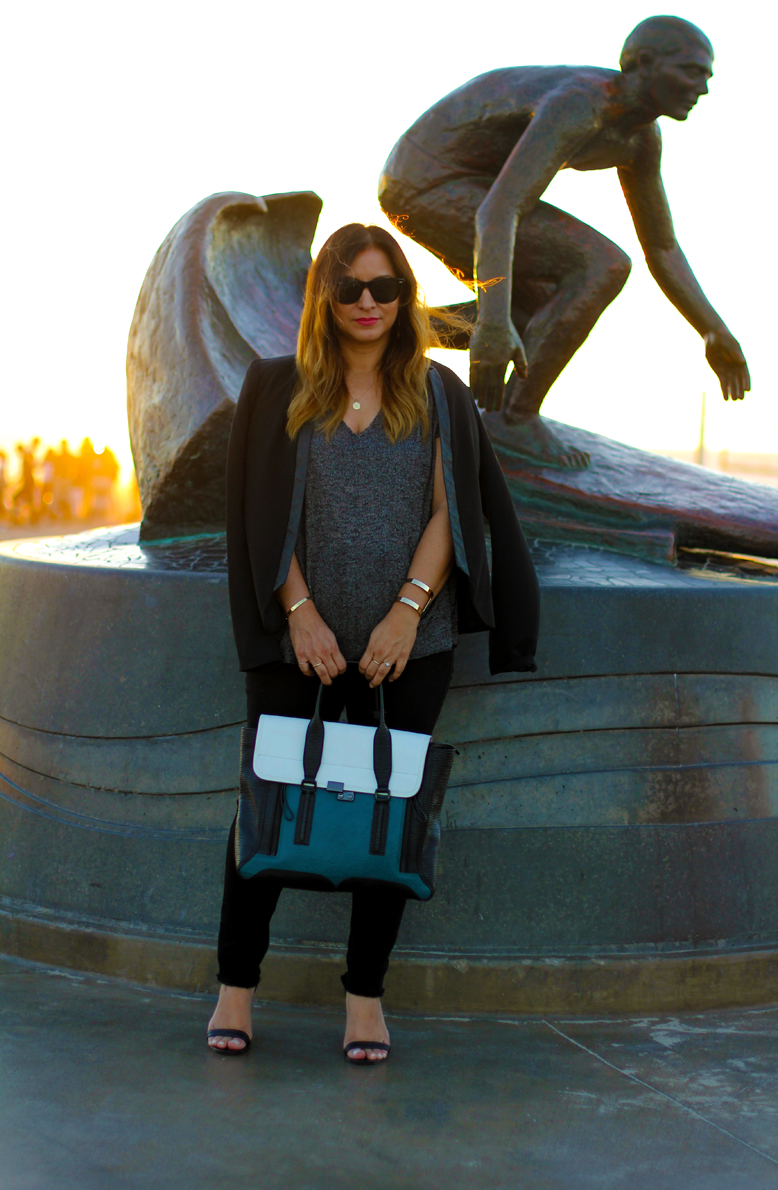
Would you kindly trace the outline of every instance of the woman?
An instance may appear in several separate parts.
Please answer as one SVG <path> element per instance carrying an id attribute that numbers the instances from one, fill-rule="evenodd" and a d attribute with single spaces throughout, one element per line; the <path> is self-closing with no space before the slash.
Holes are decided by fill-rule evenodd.
<path id="1" fill-rule="evenodd" d="M 255 727 L 262 713 L 309 718 L 323 682 L 322 718 L 336 721 L 345 707 L 349 722 L 373 725 L 377 686 L 384 684 L 388 727 L 431 734 L 450 685 L 457 633 L 490 630 L 491 672 L 533 669 L 539 603 L 534 571 L 503 477 L 468 390 L 450 370 L 430 366 L 425 353 L 437 343 L 408 262 L 394 238 L 380 227 L 350 224 L 333 234 L 320 250 L 308 277 L 296 357 L 252 362 L 238 402 L 230 440 L 227 479 L 227 538 L 231 613 L 241 669 L 246 671 L 249 727 Z M 266 880 L 242 880 L 235 871 L 234 824 L 229 838 L 218 954 L 220 997 L 209 1025 L 208 1045 L 226 1054 L 243 1052 L 251 1038 L 251 1002 L 281 886 Z M 390 1042 L 379 998 L 406 901 L 401 893 L 366 888 L 354 893 L 347 959 L 344 1054 L 352 1062 L 385 1061 Z M 490 583 L 482 516 L 491 522 L 493 576 Z"/>

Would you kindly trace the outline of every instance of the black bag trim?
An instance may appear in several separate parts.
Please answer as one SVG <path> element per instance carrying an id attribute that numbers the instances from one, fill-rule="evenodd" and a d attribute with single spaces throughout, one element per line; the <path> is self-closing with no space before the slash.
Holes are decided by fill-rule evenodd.
<path id="1" fill-rule="evenodd" d="M 372 819 L 369 854 L 374 855 L 384 855 L 386 850 L 386 844 L 388 828 L 390 805 L 389 800 L 375 800 Z"/>
<path id="2" fill-rule="evenodd" d="M 442 744 L 431 744 L 428 751 L 421 787 L 417 795 L 407 801 L 406 806 L 399 868 L 400 872 L 417 873 L 433 894 L 437 877 L 437 853 L 440 836 L 440 815 L 456 750 L 453 746 Z"/>
<path id="3" fill-rule="evenodd" d="M 316 794 L 315 789 L 311 791 L 303 788 L 300 795 L 295 827 L 294 844 L 301 845 L 309 845 L 312 827 Z"/>
<path id="4" fill-rule="evenodd" d="M 235 858 L 238 871 L 256 854 L 276 855 L 278 848 L 282 817 L 286 808 L 285 797 L 285 785 L 279 782 L 263 780 L 256 775 L 253 768 L 253 756 L 256 738 L 256 729 L 242 728 L 241 735 L 239 786 L 239 795 L 235 837 Z"/>

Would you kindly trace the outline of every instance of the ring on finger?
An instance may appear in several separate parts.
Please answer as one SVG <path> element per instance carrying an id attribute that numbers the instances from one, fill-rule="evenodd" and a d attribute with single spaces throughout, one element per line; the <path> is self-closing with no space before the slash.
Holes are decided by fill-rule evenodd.
<path id="1" fill-rule="evenodd" d="M 325 664 L 321 661 L 317 663 L 311 663 L 314 668 L 322 667 Z"/>
<path id="2" fill-rule="evenodd" d="M 391 667 L 393 663 L 388 661 L 385 661 L 380 664 L 383 666 L 387 666 L 385 667 L 391 668 Z"/>

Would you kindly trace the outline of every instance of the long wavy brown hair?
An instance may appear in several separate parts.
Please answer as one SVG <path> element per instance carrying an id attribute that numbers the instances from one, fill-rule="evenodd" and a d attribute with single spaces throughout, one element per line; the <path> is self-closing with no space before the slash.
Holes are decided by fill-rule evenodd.
<path id="1" fill-rule="evenodd" d="M 429 430 L 429 414 L 426 384 L 429 362 L 425 355 L 431 347 L 447 345 L 431 323 L 431 314 L 439 315 L 443 312 L 431 309 L 420 299 L 417 283 L 406 257 L 393 235 L 378 226 L 351 223 L 334 232 L 322 246 L 308 273 L 297 350 L 298 384 L 288 410 L 287 431 L 292 439 L 312 418 L 329 438 L 346 414 L 349 398 L 345 380 L 345 364 L 333 308 L 338 283 L 360 253 L 373 246 L 385 252 L 391 263 L 394 275 L 404 279 L 398 314 L 380 365 L 382 385 L 382 409 L 387 436 L 392 443 L 409 435 L 418 423 L 425 437 Z M 443 321 L 449 325 L 452 319 L 443 315 Z"/>

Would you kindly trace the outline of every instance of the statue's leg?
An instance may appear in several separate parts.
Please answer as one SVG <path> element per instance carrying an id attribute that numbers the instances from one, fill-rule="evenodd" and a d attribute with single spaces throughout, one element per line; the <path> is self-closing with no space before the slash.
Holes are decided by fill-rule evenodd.
<path id="1" fill-rule="evenodd" d="M 601 314 L 620 292 L 628 277 L 631 263 L 625 253 L 600 233 L 563 211 L 541 202 L 521 224 L 517 236 L 514 254 L 513 296 L 515 305 L 528 314 L 524 327 L 519 327 L 528 360 L 528 374 L 525 380 L 513 375 L 506 394 L 505 417 L 510 424 L 536 415 L 549 389 L 589 334 Z"/>
<path id="2" fill-rule="evenodd" d="M 475 215 L 489 190 L 488 180 L 466 178 L 453 180 L 420 192 L 411 185 L 395 181 L 379 194 L 381 204 L 386 214 L 397 230 L 420 244 L 441 260 L 454 274 L 466 283 L 473 281 L 474 227 Z"/>
<path id="3" fill-rule="evenodd" d="M 539 203 L 519 227 L 514 254 L 512 317 L 525 346 L 529 372 L 524 380 L 510 376 L 503 413 L 484 414 L 484 424 L 504 439 L 507 427 L 517 454 L 543 465 L 587 467 L 588 456 L 563 444 L 538 413 L 547 392 L 592 329 L 600 315 L 621 290 L 629 274 L 631 261 L 617 246 L 589 226 L 549 204 Z M 489 179 L 455 179 L 423 193 L 392 194 L 383 207 L 397 228 L 434 253 L 450 270 L 466 282 L 472 282 L 475 216 L 491 185 Z"/>

